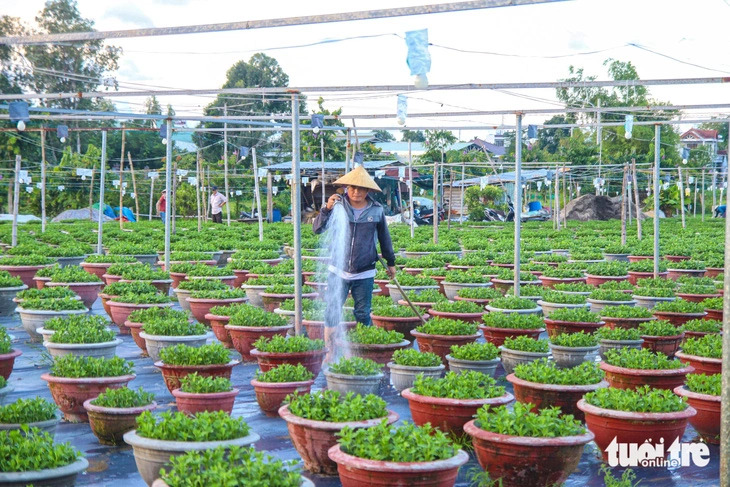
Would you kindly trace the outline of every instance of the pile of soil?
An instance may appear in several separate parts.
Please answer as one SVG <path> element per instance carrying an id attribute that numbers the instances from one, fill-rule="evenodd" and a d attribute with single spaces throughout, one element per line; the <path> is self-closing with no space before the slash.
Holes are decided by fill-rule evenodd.
<path id="1" fill-rule="evenodd" d="M 597 196 L 593 194 L 585 194 L 569 202 L 565 209 L 561 210 L 561 214 L 567 213 L 567 219 L 572 220 L 586 221 L 591 220 L 601 220 L 620 219 L 621 213 L 621 201 L 620 197 Z M 632 205 L 631 211 L 633 216 L 637 214 L 635 205 Z"/>

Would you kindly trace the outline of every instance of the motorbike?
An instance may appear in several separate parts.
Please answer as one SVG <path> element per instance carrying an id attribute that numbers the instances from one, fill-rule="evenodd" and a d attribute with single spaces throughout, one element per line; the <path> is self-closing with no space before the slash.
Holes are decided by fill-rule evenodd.
<path id="1" fill-rule="evenodd" d="M 551 217 L 551 213 L 544 209 L 540 208 L 539 210 L 530 211 L 521 213 L 521 222 L 534 221 L 548 221 Z M 504 221 L 510 222 L 514 220 L 515 215 L 513 202 L 509 196 L 507 196 L 508 211 Z"/>

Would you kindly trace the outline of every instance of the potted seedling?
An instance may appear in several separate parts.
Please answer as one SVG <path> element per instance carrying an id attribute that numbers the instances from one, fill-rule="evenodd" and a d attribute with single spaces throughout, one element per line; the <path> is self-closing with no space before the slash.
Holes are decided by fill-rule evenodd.
<path id="1" fill-rule="evenodd" d="M 241 355 L 244 361 L 256 360 L 252 355 L 255 342 L 261 338 L 272 338 L 276 336 L 285 337 L 288 331 L 294 327 L 287 323 L 285 318 L 249 304 L 241 304 L 231 314 L 225 329 L 230 335 L 233 346 Z"/>
<path id="2" fill-rule="evenodd" d="M 16 358 L 23 353 L 19 350 L 12 349 L 12 340 L 6 329 L 4 327 L 0 327 L 0 377 L 7 380 L 11 375 Z"/>
<path id="3" fill-rule="evenodd" d="M 719 320 L 714 320 L 705 318 L 705 319 L 690 320 L 680 327 L 681 330 L 685 332 L 685 339 L 691 337 L 701 337 L 710 334 L 720 334 L 722 331 L 723 322 Z"/>
<path id="4" fill-rule="evenodd" d="M 122 278 L 122 274 L 126 271 L 131 270 L 135 268 L 141 268 L 143 264 L 136 262 L 126 263 L 122 262 L 113 264 L 108 268 L 106 273 L 102 277 L 106 285 L 120 282 Z"/>
<path id="5" fill-rule="evenodd" d="M 122 279 L 119 282 L 128 282 L 141 281 L 155 286 L 162 294 L 167 295 L 169 294 L 170 287 L 173 282 L 168 272 L 161 270 L 156 270 L 144 265 L 139 266 L 131 266 L 123 270 L 121 274 Z"/>
<path id="6" fill-rule="evenodd" d="M 605 325 L 598 315 L 585 308 L 562 308 L 552 313 L 549 318 L 545 318 L 544 321 L 549 337 L 555 336 L 559 334 L 580 333 L 578 332 L 592 333 L 598 329 Z"/>
<path id="7" fill-rule="evenodd" d="M 429 309 L 432 308 L 435 303 L 448 301 L 446 297 L 439 291 L 435 289 L 427 289 L 427 290 L 416 292 L 411 291 L 406 293 L 408 297 L 413 305 L 422 308 L 424 313 Z M 401 306 L 409 306 L 408 302 L 404 299 L 398 299 L 397 304 Z"/>
<path id="8" fill-rule="evenodd" d="M 21 398 L 12 403 L 0 407 L 0 432 L 7 430 L 17 430 L 22 431 L 23 426 L 27 425 L 29 429 L 36 428 L 47 433 L 52 437 L 54 436 L 60 419 L 58 408 L 55 404 L 40 397 L 29 399 Z"/>
<path id="9" fill-rule="evenodd" d="M 196 347 L 180 344 L 164 348 L 159 352 L 160 360 L 153 363 L 161 372 L 166 385 L 170 391 L 180 388 L 182 378 L 196 372 L 201 376 L 208 377 L 222 377 L 230 379 L 232 368 L 241 362 L 237 360 L 231 360 L 230 351 L 218 343 L 214 343 Z"/>
<path id="10" fill-rule="evenodd" d="M 141 264 L 145 264 L 152 267 L 156 262 L 158 257 L 153 245 L 142 243 L 135 243 L 119 241 L 109 245 L 107 254 L 115 255 L 132 256 Z"/>
<path id="11" fill-rule="evenodd" d="M 701 303 L 692 302 L 681 299 L 677 299 L 673 301 L 658 303 L 650 311 L 657 319 L 666 320 L 678 327 L 693 319 L 700 319 L 705 317 L 707 313 Z"/>
<path id="12" fill-rule="evenodd" d="M 460 466 L 468 461 L 468 455 L 462 450 L 457 450 L 445 434 L 428 425 L 418 426 L 408 422 L 396 429 L 383 422 L 372 428 L 360 429 L 344 428 L 339 435 L 338 444 L 329 449 L 329 456 L 337 465 L 337 472 L 344 487 L 355 487 L 367 485 L 416 485 L 426 479 L 432 485 L 447 487 L 453 487 L 457 477 Z"/>
<path id="13" fill-rule="evenodd" d="M 452 346 L 449 354 L 445 357 L 448 362 L 450 371 L 457 373 L 462 373 L 468 371 L 475 371 L 487 375 L 494 376 L 498 365 L 500 363 L 499 350 L 494 344 L 488 342 L 484 343 L 471 343 L 459 346 Z"/>
<path id="14" fill-rule="evenodd" d="M 468 271 L 453 270 L 446 273 L 441 284 L 443 287 L 444 293 L 449 300 L 453 300 L 461 289 L 476 288 L 484 288 L 492 286 L 490 278 L 483 275 L 481 273 Z"/>
<path id="15" fill-rule="evenodd" d="M 96 397 L 108 388 L 117 389 L 125 386 L 136 377 L 133 372 L 133 364 L 119 357 L 115 357 L 110 359 L 70 355 L 66 355 L 55 360 L 49 372 L 42 374 L 40 378 L 47 382 L 54 400 L 68 421 L 75 422 L 88 422 L 87 413 L 83 406 L 85 400 Z"/>
<path id="16" fill-rule="evenodd" d="M 286 338 L 282 335 L 275 335 L 271 337 L 261 336 L 254 344 L 255 348 L 250 351 L 250 355 L 257 360 L 259 368 L 264 372 L 284 363 L 295 365 L 300 363 L 316 377 L 320 372 L 323 359 L 328 350 L 325 346 L 324 341 L 319 339 L 313 340 L 300 335 Z"/>
<path id="17" fill-rule="evenodd" d="M 450 351 L 452 345 L 462 345 L 474 342 L 481 336 L 478 326 L 473 323 L 469 323 L 459 320 L 454 320 L 443 318 L 434 318 L 429 320 L 415 329 L 411 333 L 417 340 L 420 351 L 433 352 L 441 358 L 442 362 L 446 363 L 446 356 Z"/>
<path id="18" fill-rule="evenodd" d="M 77 475 L 88 468 L 88 461 L 74 448 L 69 443 L 55 444 L 52 436 L 40 430 L 34 428 L 24 431 L 19 430 L 5 431 L 0 431 L 0 442 L 3 446 L 5 454 L 0 462 L 0 485 L 14 486 L 37 485 L 53 485 L 65 487 L 75 486 Z"/>
<path id="19" fill-rule="evenodd" d="M 138 336 L 145 342 L 145 349 L 154 362 L 160 360 L 160 352 L 165 348 L 182 344 L 192 347 L 202 347 L 212 335 L 202 323 L 190 323 L 186 312 L 164 309 L 164 308 L 154 313 L 149 310 L 141 310 L 134 313 L 146 314 L 135 319 L 141 319 L 142 329 Z"/>
<path id="20" fill-rule="evenodd" d="M 171 288 L 176 289 L 180 284 L 182 282 L 187 280 L 187 272 L 194 267 L 197 263 L 186 263 L 188 262 L 175 263 L 173 264 L 171 260 L 169 275 L 171 280 Z"/>
<path id="21" fill-rule="evenodd" d="M 583 283 L 575 283 L 567 284 L 563 283 L 561 284 L 555 284 L 552 289 L 557 292 L 560 292 L 568 294 L 579 294 L 587 297 L 597 287 Z"/>
<path id="22" fill-rule="evenodd" d="M 639 287 L 633 291 L 632 297 L 636 302 L 638 306 L 651 309 L 659 303 L 663 302 L 674 301 L 676 298 L 675 292 L 672 288 L 662 287 Z"/>
<path id="23" fill-rule="evenodd" d="M 412 349 L 401 349 L 394 352 L 392 357 L 392 361 L 388 362 L 387 366 L 390 372 L 390 380 L 395 389 L 400 392 L 412 386 L 415 379 L 418 375 L 439 378 L 444 370 L 445 366 L 438 355 L 430 352 L 423 352 Z"/>
<path id="24" fill-rule="evenodd" d="M 603 327 L 594 332 L 599 342 L 599 354 L 601 359 L 605 360 L 607 350 L 616 349 L 631 348 L 638 349 L 642 349 L 643 340 L 640 335 L 638 328 L 615 328 Z"/>
<path id="25" fill-rule="evenodd" d="M 157 289 L 150 284 L 141 282 L 123 283 L 118 282 L 106 286 L 99 295 L 106 313 L 111 319 L 111 310 L 108 304 L 108 302 L 114 298 L 124 294 L 145 294 L 156 293 Z"/>
<path id="26" fill-rule="evenodd" d="M 54 259 L 40 255 L 17 255 L 0 259 L 0 270 L 6 271 L 12 275 L 21 279 L 24 285 L 31 287 L 36 287 L 33 278 L 39 270 L 48 266 L 54 263 Z"/>
<path id="27" fill-rule="evenodd" d="M 236 303 L 242 303 L 247 300 L 246 293 L 241 289 L 228 288 L 210 291 L 193 291 L 187 299 L 189 304 L 191 313 L 196 320 L 206 325 L 210 326 L 210 322 L 205 316 L 210 312 L 210 309 L 216 306 L 224 306 Z"/>
<path id="28" fill-rule="evenodd" d="M 70 298 L 46 299 L 39 299 L 25 299 L 21 306 L 17 308 L 23 327 L 30 337 L 31 342 L 41 342 L 42 336 L 36 331 L 43 326 L 49 320 L 58 317 L 69 317 L 75 315 L 82 315 L 89 311 L 81 301 Z"/>
<path id="29" fill-rule="evenodd" d="M 577 403 L 586 393 L 609 385 L 604 379 L 604 374 L 596 363 L 584 362 L 574 368 L 558 368 L 555 363 L 543 358 L 532 362 L 518 365 L 513 372 L 505 378 L 512 384 L 516 400 L 520 403 L 533 405 L 533 412 L 544 408 L 559 407 L 563 414 L 571 414 L 577 419 L 583 421 L 584 417 L 583 412 L 577 408 Z"/>
<path id="30" fill-rule="evenodd" d="M 208 450 L 221 447 L 227 451 L 232 447 L 249 445 L 259 440 L 259 435 L 253 432 L 243 418 L 232 418 L 222 411 L 212 412 L 201 412 L 192 417 L 180 412 L 175 413 L 163 412 L 157 418 L 148 411 L 144 411 L 137 419 L 137 428 L 124 434 L 124 441 L 132 447 L 138 471 L 147 485 L 151 485 L 159 477 L 161 468 L 167 465 L 173 457 L 180 456 L 188 452 L 195 452 L 199 455 Z"/>
<path id="31" fill-rule="evenodd" d="M 588 393 L 578 403 L 578 408 L 584 412 L 587 428 L 595 434 L 595 441 L 605 462 L 608 458 L 608 448 L 611 442 L 642 445 L 646 443 L 670 445 L 678 438 L 682 438 L 689 419 L 697 414 L 696 410 L 687 404 L 686 400 L 676 395 L 670 390 L 656 389 L 645 385 L 636 389 L 604 388 Z"/>
<path id="32" fill-rule="evenodd" d="M 669 358 L 673 358 L 684 338 L 684 332 L 665 320 L 655 320 L 650 322 L 640 323 L 638 329 L 643 340 L 642 347 L 655 352 L 660 352 L 666 354 Z"/>
<path id="33" fill-rule="evenodd" d="M 491 282 L 494 284 L 495 288 L 505 293 L 514 285 L 514 271 L 511 269 L 503 269 L 499 271 L 497 278 L 492 278 Z M 534 286 L 540 286 L 541 282 L 536 275 L 529 272 L 520 272 L 519 280 L 519 284 L 521 287 Z"/>
<path id="34" fill-rule="evenodd" d="M 43 343 L 53 359 L 66 355 L 112 358 L 116 355 L 116 348 L 123 343 L 121 339 L 117 338 L 115 333 L 108 328 L 108 322 L 99 316 L 91 316 L 82 315 L 70 317 L 64 320 L 51 320 L 45 324 L 59 321 L 58 326 L 53 327 L 53 331 Z M 39 333 L 44 329 L 38 329 Z"/>
<path id="35" fill-rule="evenodd" d="M 615 261 L 628 262 L 628 257 L 631 252 L 631 248 L 626 245 L 614 244 L 610 244 L 605 246 L 603 250 L 605 259 L 608 261 Z"/>
<path id="36" fill-rule="evenodd" d="M 545 288 L 553 288 L 557 285 L 562 284 L 585 283 L 586 279 L 582 271 L 574 269 L 568 269 L 556 267 L 550 267 L 543 272 L 539 277 L 540 281 Z"/>
<path id="37" fill-rule="evenodd" d="M 422 312 L 420 317 L 411 307 L 391 304 L 385 305 L 373 306 L 370 317 L 374 325 L 387 331 L 396 331 L 404 335 L 406 339 L 413 341 L 414 337 L 409 332 L 415 328 L 430 317 L 428 314 Z"/>
<path id="38" fill-rule="evenodd" d="M 628 267 L 629 282 L 634 285 L 639 285 L 639 279 L 653 278 L 654 274 L 654 263 L 653 259 L 643 259 L 638 261 L 630 263 Z M 666 262 L 660 260 L 659 265 L 659 278 L 666 279 L 668 275 Z"/>
<path id="39" fill-rule="evenodd" d="M 83 270 L 98 277 L 103 280 L 103 275 L 107 273 L 107 270 L 111 265 L 121 263 L 129 263 L 137 261 L 133 257 L 129 256 L 94 254 L 86 256 L 80 266 Z"/>
<path id="40" fill-rule="evenodd" d="M 542 339 L 536 339 L 523 335 L 512 338 L 512 337 L 505 338 L 503 345 L 500 345 L 502 366 L 507 374 L 511 374 L 516 366 L 523 363 L 528 363 L 541 358 L 547 358 L 550 354 L 549 341 Z"/>
<path id="41" fill-rule="evenodd" d="M 652 315 L 652 311 L 642 307 L 623 305 L 617 306 L 607 306 L 602 309 L 600 314 L 602 319 L 608 328 L 636 328 L 639 324 L 657 319 Z"/>
<path id="42" fill-rule="evenodd" d="M 294 299 L 295 296 L 293 284 L 274 284 L 265 288 L 264 292 L 260 293 L 260 294 L 265 310 L 272 312 L 282 304 L 286 299 Z M 303 299 L 313 299 L 317 298 L 318 294 L 312 287 L 304 285 L 301 289 Z"/>
<path id="43" fill-rule="evenodd" d="M 693 367 L 696 373 L 710 375 L 722 373 L 722 339 L 721 335 L 711 334 L 697 338 L 693 337 L 686 339 L 682 345 L 682 351 L 675 354 L 681 361 Z"/>
<path id="44" fill-rule="evenodd" d="M 80 301 L 80 299 L 76 293 L 72 291 L 67 287 L 45 287 L 42 289 L 34 288 L 30 288 L 19 292 L 13 300 L 16 304 L 21 305 L 25 299 L 50 299 L 71 298 Z"/>
<path id="45" fill-rule="evenodd" d="M 707 299 L 716 298 L 720 298 L 721 296 L 717 291 L 715 285 L 681 284 L 676 291 L 676 296 L 687 301 L 700 303 Z"/>
<path id="46" fill-rule="evenodd" d="M 268 416 L 277 417 L 279 409 L 287 397 L 292 394 L 308 394 L 314 382 L 314 374 L 300 364 L 294 365 L 286 363 L 272 368 L 265 372 L 256 371 L 255 379 L 250 380 L 255 392 L 257 401 L 262 411 Z"/>
<path id="47" fill-rule="evenodd" d="M 86 400 L 83 405 L 87 412 L 91 429 L 102 445 L 124 445 L 123 435 L 135 428 L 137 417 L 145 411 L 150 411 L 157 407 L 154 395 L 146 392 L 141 388 L 134 390 L 125 387 L 117 389 L 107 389 L 95 398 Z"/>
<path id="48" fill-rule="evenodd" d="M 675 387 L 674 393 L 686 399 L 689 405 L 697 411 L 696 415 L 689 418 L 689 422 L 692 426 L 707 443 L 720 444 L 721 405 L 722 377 L 720 373 L 711 375 L 701 374 L 688 374 L 685 386 Z"/>
<path id="49" fill-rule="evenodd" d="M 466 301 L 447 301 L 437 303 L 427 312 L 430 316 L 464 321 L 470 323 L 481 323 L 484 312 L 484 307 L 478 304 Z"/>
<path id="50" fill-rule="evenodd" d="M 622 291 L 617 290 L 603 289 L 599 288 L 592 291 L 587 300 L 590 305 L 590 310 L 595 313 L 600 314 L 605 307 L 610 306 L 635 306 L 637 302 L 633 299 L 631 295 Z"/>
<path id="51" fill-rule="evenodd" d="M 222 344 L 228 348 L 234 348 L 232 339 L 228 330 L 224 327 L 229 323 L 231 315 L 240 310 L 243 305 L 242 303 L 236 304 L 236 303 L 220 306 L 214 306 L 210 308 L 204 317 L 209 324 L 215 336 Z"/>
<path id="52" fill-rule="evenodd" d="M 606 374 L 606 379 L 613 388 L 628 389 L 634 389 L 644 385 L 648 385 L 654 388 L 666 389 L 670 390 L 684 383 L 687 374 L 694 372 L 694 367 L 684 365 L 679 359 L 670 359 L 666 355 L 645 349 L 624 348 L 620 349 L 608 350 L 605 354 L 605 360 L 599 364 Z"/>
<path id="53" fill-rule="evenodd" d="M 548 318 L 556 311 L 562 309 L 576 309 L 587 308 L 590 306 L 586 302 L 586 297 L 581 295 L 561 293 L 556 291 L 544 291 L 542 294 L 542 299 L 537 301 L 537 303 L 542 310 L 543 316 Z"/>
<path id="54" fill-rule="evenodd" d="M 110 317 L 113 322 L 119 326 L 121 334 L 129 334 L 130 330 L 123 325 L 128 319 L 129 315 L 136 310 L 145 309 L 156 307 L 161 308 L 168 308 L 173 306 L 173 304 L 168 296 L 159 293 L 137 294 L 128 293 L 115 297 L 107 302 L 111 313 Z"/>
<path id="55" fill-rule="evenodd" d="M 484 306 L 488 304 L 494 299 L 502 297 L 501 292 L 491 287 L 486 288 L 484 287 L 478 287 L 474 288 L 465 288 L 460 290 L 454 298 L 455 301 L 463 301 L 472 302 L 481 306 Z"/>
<path id="56" fill-rule="evenodd" d="M 314 393 L 290 396 L 288 404 L 279 408 L 279 415 L 286 421 L 290 437 L 294 446 L 304 462 L 304 468 L 313 473 L 334 475 L 337 471 L 336 465 L 327 455 L 327 450 L 336 444 L 336 434 L 346 427 L 359 428 L 370 428 L 376 426 L 385 420 L 389 423 L 397 422 L 398 416 L 395 412 L 387 410 L 385 401 L 374 395 L 361 396 L 350 393 L 344 395 L 335 391 L 324 390 Z"/>
<path id="57" fill-rule="evenodd" d="M 10 316 L 14 314 L 17 306 L 14 300 L 18 293 L 28 289 L 28 285 L 27 287 L 20 278 L 12 275 L 6 271 L 0 271 L 0 316 Z"/>
<path id="58" fill-rule="evenodd" d="M 611 262 L 602 262 L 589 265 L 586 270 L 586 283 L 592 285 L 598 286 L 609 281 L 617 281 L 628 280 L 628 265 L 622 262 L 615 261 Z"/>
<path id="59" fill-rule="evenodd" d="M 512 296 L 494 299 L 486 308 L 489 312 L 493 313 L 497 312 L 507 314 L 513 313 L 522 314 L 531 314 L 540 315 L 542 311 L 539 305 L 530 299 Z"/>
<path id="60" fill-rule="evenodd" d="M 513 337 L 525 335 L 534 338 L 538 338 L 541 333 L 545 331 L 543 320 L 540 316 L 533 314 L 528 315 L 515 313 L 503 314 L 505 313 L 486 313 L 483 318 L 483 325 L 479 326 L 486 340 L 492 343 L 496 346 L 501 346 L 507 337 Z"/>
<path id="61" fill-rule="evenodd" d="M 715 297 L 701 301 L 707 314 L 704 318 L 706 320 L 710 320 L 723 321 L 723 299 L 720 297 Z"/>
<path id="62" fill-rule="evenodd" d="M 692 259 L 675 262 L 671 262 L 667 264 L 668 278 L 675 281 L 684 276 L 691 277 L 703 277 L 706 271 L 706 267 L 704 262 Z"/>
<path id="63" fill-rule="evenodd" d="M 344 394 L 351 392 L 362 395 L 372 394 L 376 394 L 379 388 L 381 380 L 385 375 L 381 372 L 383 365 L 372 360 L 355 356 L 353 357 L 342 357 L 338 361 L 331 363 L 325 368 L 324 373 L 327 383 L 327 389 L 337 391 Z"/>
<path id="64" fill-rule="evenodd" d="M 292 285 L 293 281 L 293 277 L 277 275 L 269 275 L 265 276 L 259 276 L 255 278 L 251 278 L 240 287 L 244 289 L 249 300 L 249 303 L 257 307 L 264 308 L 263 297 L 260 295 L 267 290 L 266 289 L 276 285 Z M 321 294 L 322 290 L 317 289 Z"/>
<path id="65" fill-rule="evenodd" d="M 184 376 L 180 380 L 180 388 L 171 391 L 176 400 L 178 411 L 193 415 L 203 411 L 223 411 L 231 415 L 236 396 L 241 390 L 233 388 L 230 379 L 223 377 L 203 376 L 195 372 Z"/>
<path id="66" fill-rule="evenodd" d="M 303 315 L 302 324 L 306 332 L 307 337 L 314 339 L 324 339 L 325 331 L 326 305 L 324 302 L 318 301 L 316 305 L 308 307 L 308 309 L 303 311 Z M 358 324 L 352 310 L 343 308 L 338 326 L 340 329 L 349 330 L 353 329 Z"/>
<path id="67" fill-rule="evenodd" d="M 599 349 L 598 338 L 591 334 L 581 331 L 576 333 L 566 333 L 554 335 L 549 338 L 550 350 L 556 365 L 560 368 L 570 368 L 575 367 L 585 362 L 594 362 Z"/>
<path id="68" fill-rule="evenodd" d="M 400 289 L 395 284 L 389 284 L 385 287 L 389 288 L 390 296 L 394 303 L 398 304 L 399 301 L 404 299 L 401 293 L 401 289 L 406 293 L 418 295 L 427 290 L 439 290 L 439 285 L 437 281 L 431 278 L 423 276 L 415 276 L 405 273 L 399 273 L 397 279 L 400 285 Z"/>
<path id="69" fill-rule="evenodd" d="M 193 292 L 208 291 L 220 291 L 229 289 L 229 287 L 219 281 L 213 280 L 211 281 L 198 279 L 200 280 L 182 281 L 174 290 L 175 295 L 177 296 L 178 302 L 182 309 L 186 311 L 191 311 L 191 307 L 188 299 Z"/>
<path id="70" fill-rule="evenodd" d="M 342 339 L 335 340 L 337 344 L 344 352 L 345 356 L 350 357 L 356 356 L 369 359 L 379 364 L 385 365 L 390 361 L 394 351 L 411 347 L 411 342 L 405 340 L 403 334 L 396 331 L 388 331 L 382 328 L 358 324 L 355 328 L 348 331 Z"/>
<path id="71" fill-rule="evenodd" d="M 535 412 L 531 411 L 533 405 L 517 402 L 511 411 L 504 406 L 493 408 L 486 406 L 477 411 L 476 418 L 465 425 L 464 430 L 472 439 L 477 459 L 481 467 L 489 473 L 490 478 L 499 482 L 503 487 L 540 486 L 561 485 L 577 467 L 584 450 L 585 445 L 593 440 L 594 435 L 585 429 L 582 424 L 571 415 L 561 414 L 560 408 L 546 408 Z"/>

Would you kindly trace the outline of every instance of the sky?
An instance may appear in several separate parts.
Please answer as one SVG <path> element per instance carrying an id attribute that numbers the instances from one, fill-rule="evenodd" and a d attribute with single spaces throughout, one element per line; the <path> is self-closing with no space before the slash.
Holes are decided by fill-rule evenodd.
<path id="1" fill-rule="evenodd" d="M 608 79 L 603 62 L 608 58 L 633 62 L 643 79 L 730 76 L 727 33 L 730 22 L 730 0 L 577 0 L 564 2 L 386 19 L 220 33 L 122 39 L 111 42 L 124 50 L 116 77 L 124 91 L 135 88 L 220 88 L 227 71 L 238 60 L 247 60 L 258 51 L 276 58 L 294 86 L 345 86 L 413 83 L 406 62 L 405 31 L 428 28 L 432 66 L 428 76 L 431 84 L 552 81 L 567 77 L 569 66 L 583 67 L 586 74 Z M 128 29 L 275 18 L 438 3 L 403 0 L 372 0 L 362 3 L 322 0 L 318 1 L 150 0 L 77 0 L 81 15 L 94 21 L 96 30 Z M 422 91 L 409 96 L 409 112 L 547 108 L 556 106 L 554 89 L 501 91 Z M 396 94 L 370 93 L 324 94 L 326 109 L 343 108 L 343 114 L 396 113 Z M 726 84 L 650 87 L 652 98 L 676 104 L 721 103 L 729 99 L 730 86 Z M 470 116 L 408 120 L 406 125 L 453 126 L 514 124 L 514 116 Z M 41 0 L 0 0 L 0 13 L 19 17 L 29 24 L 45 3 Z M 161 104 L 172 104 L 178 114 L 198 115 L 213 97 L 160 97 Z M 143 97 L 115 102 L 120 110 L 142 111 Z M 384 120 L 357 120 L 357 127 L 397 126 L 395 118 Z M 456 131 L 462 140 L 487 135 L 487 131 Z M 699 110 L 692 115 L 697 118 L 730 113 Z M 527 116 L 524 123 L 540 123 L 550 116 Z M 319 94 L 309 94 L 310 107 Z M 656 53 L 628 45 L 637 44 Z"/>

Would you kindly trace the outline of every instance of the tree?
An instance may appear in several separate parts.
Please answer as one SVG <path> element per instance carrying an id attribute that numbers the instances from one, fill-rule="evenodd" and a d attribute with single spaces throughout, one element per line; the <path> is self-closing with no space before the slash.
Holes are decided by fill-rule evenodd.
<path id="1" fill-rule="evenodd" d="M 701 129 L 718 130 L 718 137 L 722 139 L 718 144 L 718 150 L 722 150 L 727 149 L 728 145 L 728 122 L 706 122 L 699 125 Z"/>
<path id="2" fill-rule="evenodd" d="M 161 105 L 154 94 L 152 96 L 147 98 L 144 103 L 144 108 L 145 114 L 156 115 L 162 115 L 162 109 Z"/>
<path id="3" fill-rule="evenodd" d="M 401 130 L 401 141 L 406 142 L 408 141 L 413 142 L 425 142 L 426 140 L 425 134 L 421 131 L 412 131 L 407 129 Z"/>
<path id="4" fill-rule="evenodd" d="M 392 134 L 392 133 L 386 130 L 375 130 L 373 133 L 376 142 L 391 142 L 395 141 L 395 137 Z"/>

